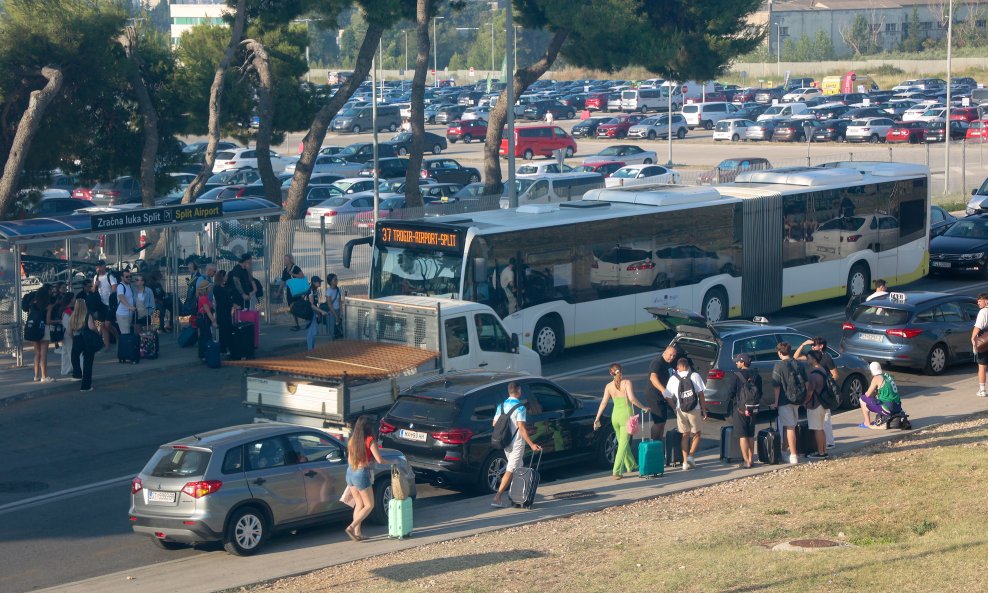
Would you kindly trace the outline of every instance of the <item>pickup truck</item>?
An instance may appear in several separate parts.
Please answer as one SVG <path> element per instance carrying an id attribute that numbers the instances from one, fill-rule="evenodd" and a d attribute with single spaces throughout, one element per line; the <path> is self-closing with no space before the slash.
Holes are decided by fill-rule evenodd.
<path id="1" fill-rule="evenodd" d="M 353 421 L 361 414 L 381 414 L 391 406 L 401 391 L 429 377 L 472 369 L 521 371 L 537 376 L 541 375 L 541 360 L 535 352 L 519 343 L 517 334 L 508 334 L 495 311 L 482 304 L 436 297 L 394 296 L 375 300 L 351 297 L 344 300 L 344 337 L 304 353 L 227 363 L 245 368 L 242 385 L 244 405 L 255 409 L 258 418 L 317 427 L 346 438 Z"/>

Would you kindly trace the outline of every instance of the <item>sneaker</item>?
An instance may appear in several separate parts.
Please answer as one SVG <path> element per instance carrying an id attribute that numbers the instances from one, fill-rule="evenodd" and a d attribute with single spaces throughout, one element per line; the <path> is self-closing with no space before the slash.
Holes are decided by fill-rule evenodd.
<path id="1" fill-rule="evenodd" d="M 979 390 L 976 395 L 979 397 L 988 397 L 988 392 L 985 391 L 987 390 L 980 389 Z"/>
<path id="2" fill-rule="evenodd" d="M 799 463 L 797 455 L 790 455 L 789 458 L 789 464 L 791 465 L 795 465 Z"/>
<path id="3" fill-rule="evenodd" d="M 819 453 L 815 452 L 808 455 L 809 460 L 810 459 L 817 460 L 821 460 L 829 458 L 829 455 L 826 453 Z"/>
<path id="4" fill-rule="evenodd" d="M 694 469 L 696 466 L 694 458 L 691 456 L 687 456 L 686 461 L 684 465 L 688 465 L 690 469 Z"/>
<path id="5" fill-rule="evenodd" d="M 87 389 L 80 389 L 81 392 L 92 392 L 94 389 L 91 387 Z"/>
<path id="6" fill-rule="evenodd" d="M 40 381 L 42 383 L 52 383 L 56 380 L 52 377 L 48 376 L 47 377 L 41 378 Z"/>
<path id="7" fill-rule="evenodd" d="M 826 445 L 827 450 L 828 449 L 833 449 L 837 446 L 836 445 L 835 443 L 830 443 Z"/>

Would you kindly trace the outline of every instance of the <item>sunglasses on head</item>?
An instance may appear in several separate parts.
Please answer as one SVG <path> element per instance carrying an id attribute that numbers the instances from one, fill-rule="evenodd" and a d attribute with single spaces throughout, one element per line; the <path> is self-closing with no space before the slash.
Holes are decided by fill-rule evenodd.
<path id="1" fill-rule="evenodd" d="M 622 373 L 621 372 L 620 370 L 615 370 L 615 371 L 610 372 L 611 376 L 616 376 Z"/>

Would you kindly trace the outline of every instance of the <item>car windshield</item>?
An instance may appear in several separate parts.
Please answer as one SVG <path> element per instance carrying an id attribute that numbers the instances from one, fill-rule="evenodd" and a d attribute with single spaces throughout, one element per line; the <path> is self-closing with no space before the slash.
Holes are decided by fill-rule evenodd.
<path id="1" fill-rule="evenodd" d="M 862 324 L 889 326 L 900 325 L 906 322 L 911 314 L 908 311 L 900 309 L 888 307 L 869 305 L 861 305 L 855 311 L 852 317 L 852 321 Z"/>
<path id="2" fill-rule="evenodd" d="M 726 160 L 721 162 L 718 166 L 719 169 L 724 170 L 735 169 L 740 166 L 740 162 L 732 159 L 733 160 Z"/>
<path id="3" fill-rule="evenodd" d="M 869 125 L 867 120 L 854 120 L 850 122 L 849 126 L 862 127 Z"/>
<path id="4" fill-rule="evenodd" d="M 372 279 L 371 293 L 374 298 L 405 295 L 446 297 L 451 299 L 459 294 L 462 264 L 462 253 L 420 248 L 389 246 L 374 246 L 372 269 L 379 271 Z"/>
<path id="5" fill-rule="evenodd" d="M 730 130 L 731 123 L 726 121 L 722 121 L 717 123 L 716 127 L 716 131 L 725 132 Z"/>
<path id="6" fill-rule="evenodd" d="M 412 134 L 409 132 L 402 132 L 392 137 L 391 142 L 403 142 L 412 140 Z"/>
<path id="7" fill-rule="evenodd" d="M 769 107 L 764 113 L 766 115 L 771 115 L 780 114 L 783 110 L 783 106 L 774 105 L 776 106 Z"/>
<path id="8" fill-rule="evenodd" d="M 979 219 L 977 220 L 970 220 L 962 219 L 954 223 L 942 236 L 964 238 L 979 239 L 983 240 L 988 239 L 988 220 Z"/>
<path id="9" fill-rule="evenodd" d="M 538 174 L 538 167 L 531 165 L 525 165 L 517 168 L 517 174 L 521 175 Z"/>
<path id="10" fill-rule="evenodd" d="M 202 476 L 205 472 L 211 456 L 209 451 L 169 447 L 161 447 L 149 463 L 151 476 L 161 478 L 178 478 Z"/>

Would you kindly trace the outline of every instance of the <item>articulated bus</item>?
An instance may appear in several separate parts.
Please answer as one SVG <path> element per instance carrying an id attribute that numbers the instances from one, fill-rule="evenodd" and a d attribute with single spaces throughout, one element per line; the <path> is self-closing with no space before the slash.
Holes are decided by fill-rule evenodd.
<path id="1" fill-rule="evenodd" d="M 644 309 L 653 306 L 672 306 L 701 312 L 709 321 L 771 313 L 788 306 L 866 292 L 874 279 L 884 278 L 892 285 L 903 284 L 927 275 L 930 189 L 929 169 L 919 165 L 871 162 L 843 162 L 814 167 L 744 172 L 733 183 L 706 187 L 646 186 L 592 189 L 581 200 L 415 220 L 379 221 L 375 230 L 369 287 L 371 299 L 396 295 L 437 295 L 486 303 L 500 313 L 506 328 L 548 360 L 566 348 L 666 329 Z"/>

